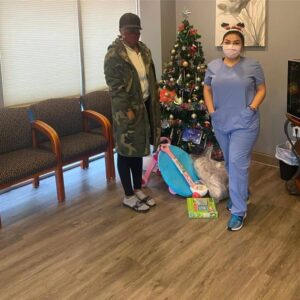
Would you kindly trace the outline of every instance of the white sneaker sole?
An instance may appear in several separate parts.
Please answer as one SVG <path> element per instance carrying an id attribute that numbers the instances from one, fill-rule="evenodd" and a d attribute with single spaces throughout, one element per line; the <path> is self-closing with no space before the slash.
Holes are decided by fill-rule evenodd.
<path id="1" fill-rule="evenodd" d="M 235 228 L 231 228 L 227 227 L 228 230 L 231 231 L 237 231 L 241 229 L 243 227 L 245 219 L 246 219 L 247 215 L 247 213 L 245 213 L 243 220 L 243 222 L 240 227 Z"/>
<path id="2" fill-rule="evenodd" d="M 130 208 L 135 211 L 138 212 L 148 212 L 150 209 L 150 207 L 146 204 L 140 200 L 135 196 L 132 196 L 137 200 L 132 203 L 128 202 L 127 203 L 125 198 L 123 201 L 123 205 Z"/>

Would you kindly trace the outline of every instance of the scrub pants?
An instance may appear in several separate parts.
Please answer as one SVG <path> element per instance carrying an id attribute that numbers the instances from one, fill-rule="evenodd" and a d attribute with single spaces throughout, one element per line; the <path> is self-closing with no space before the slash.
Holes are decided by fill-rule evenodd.
<path id="1" fill-rule="evenodd" d="M 247 199 L 249 195 L 248 188 L 248 171 L 251 159 L 251 152 L 258 136 L 259 130 L 259 120 L 257 120 L 248 128 L 236 129 L 228 132 L 224 132 L 214 128 L 215 135 L 222 150 L 224 155 L 225 165 L 229 178 L 229 192 L 232 205 L 231 213 L 243 217 L 247 210 Z"/>

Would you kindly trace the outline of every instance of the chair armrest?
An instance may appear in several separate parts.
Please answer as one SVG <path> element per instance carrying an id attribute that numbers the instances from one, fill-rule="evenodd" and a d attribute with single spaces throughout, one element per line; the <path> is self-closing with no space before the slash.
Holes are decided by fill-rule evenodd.
<path id="1" fill-rule="evenodd" d="M 32 122 L 31 121 L 32 131 L 33 146 L 36 148 L 38 145 L 37 131 L 38 131 L 46 135 L 49 139 L 51 143 L 53 153 L 54 153 L 58 161 L 61 162 L 61 143 L 58 135 L 56 131 L 50 126 L 44 122 L 40 120 L 36 120 Z"/>
<path id="2" fill-rule="evenodd" d="M 109 120 L 103 115 L 95 111 L 91 110 L 84 110 L 83 112 L 82 110 L 83 120 L 83 125 L 84 131 L 88 131 L 89 130 L 88 125 L 88 119 L 92 119 L 98 122 L 102 126 L 104 130 L 104 134 L 107 139 L 110 140 L 112 135 L 111 129 L 111 125 Z"/>

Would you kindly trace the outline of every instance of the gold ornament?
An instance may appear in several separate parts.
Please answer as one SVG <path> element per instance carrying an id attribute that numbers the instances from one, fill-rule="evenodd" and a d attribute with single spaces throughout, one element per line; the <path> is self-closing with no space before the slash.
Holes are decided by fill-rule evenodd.
<path id="1" fill-rule="evenodd" d="M 181 105 L 182 103 L 183 102 L 181 97 L 179 97 L 175 96 L 174 104 L 175 103 L 177 105 Z"/>
<path id="2" fill-rule="evenodd" d="M 189 65 L 190 64 L 186 61 L 183 61 L 182 66 L 184 67 L 188 67 Z"/>
<path id="3" fill-rule="evenodd" d="M 190 116 L 194 119 L 198 118 L 197 117 L 197 114 L 194 113 Z"/>

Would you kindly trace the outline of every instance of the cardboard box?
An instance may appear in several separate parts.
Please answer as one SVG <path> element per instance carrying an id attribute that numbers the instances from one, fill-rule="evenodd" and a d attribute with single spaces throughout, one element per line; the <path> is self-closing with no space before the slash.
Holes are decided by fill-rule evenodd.
<path id="1" fill-rule="evenodd" d="M 217 219 L 218 217 L 218 211 L 217 211 L 214 199 L 206 197 L 207 198 L 187 198 L 187 209 L 189 218 L 202 218 Z"/>

